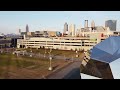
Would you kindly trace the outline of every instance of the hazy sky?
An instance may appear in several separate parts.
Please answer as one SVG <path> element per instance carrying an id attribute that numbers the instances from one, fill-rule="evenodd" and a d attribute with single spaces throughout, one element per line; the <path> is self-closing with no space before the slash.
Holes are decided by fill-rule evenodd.
<path id="1" fill-rule="evenodd" d="M 0 32 L 5 33 L 18 33 L 18 31 L 19 27 L 22 31 L 25 31 L 26 24 L 28 24 L 29 28 L 29 31 L 33 31 L 40 30 L 46 28 L 55 29 L 53 30 L 63 31 L 63 27 L 65 22 L 67 22 L 69 24 L 75 24 L 76 26 L 76 28 L 83 27 L 84 25 L 84 21 L 85 19 L 88 20 L 89 26 L 91 25 L 91 21 L 94 20 L 96 26 L 105 26 L 105 20 L 117 20 L 117 30 L 120 31 L 120 11 L 0 11 Z"/>

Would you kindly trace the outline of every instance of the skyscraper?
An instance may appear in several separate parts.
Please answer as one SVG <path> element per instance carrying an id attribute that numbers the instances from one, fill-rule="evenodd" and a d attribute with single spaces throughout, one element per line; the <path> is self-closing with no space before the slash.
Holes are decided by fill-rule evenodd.
<path id="1" fill-rule="evenodd" d="M 117 20 L 109 20 L 105 21 L 105 27 L 109 27 L 111 31 L 116 31 L 116 28 Z"/>
<path id="2" fill-rule="evenodd" d="M 21 34 L 21 29 L 19 29 L 19 33 Z"/>
<path id="3" fill-rule="evenodd" d="M 85 23 L 84 28 L 88 28 L 88 20 L 85 20 Z"/>
<path id="4" fill-rule="evenodd" d="M 69 35 L 74 36 L 75 36 L 75 25 L 73 24 L 72 23 L 69 27 Z"/>
<path id="5" fill-rule="evenodd" d="M 63 32 L 65 35 L 68 30 L 68 24 L 66 22 L 64 25 L 64 32 Z"/>
<path id="6" fill-rule="evenodd" d="M 95 22 L 93 21 L 92 20 L 91 25 L 92 31 L 95 27 Z"/>
<path id="7" fill-rule="evenodd" d="M 26 28 L 26 32 L 29 32 L 29 28 L 27 23 Z"/>

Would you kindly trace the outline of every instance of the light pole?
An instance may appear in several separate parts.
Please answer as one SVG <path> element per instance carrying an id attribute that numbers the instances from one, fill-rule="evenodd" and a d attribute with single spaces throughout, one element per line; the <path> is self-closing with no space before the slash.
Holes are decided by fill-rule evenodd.
<path id="1" fill-rule="evenodd" d="M 18 56 L 18 51 L 17 53 L 17 58 Z"/>
<path id="2" fill-rule="evenodd" d="M 52 71 L 50 70 L 52 70 L 51 61 L 52 60 L 51 53 L 52 49 L 50 48 L 49 56 L 50 64 L 48 70 Z"/>
<path id="3" fill-rule="evenodd" d="M 51 56 L 49 57 L 50 63 L 48 70 L 51 71 L 52 69 L 51 63 L 52 57 Z"/>
<path id="4" fill-rule="evenodd" d="M 13 46 L 13 50 L 14 52 L 14 48 Z"/>
<path id="5" fill-rule="evenodd" d="M 32 56 L 32 50 L 29 52 L 31 52 L 30 55 L 31 58 Z"/>
<path id="6" fill-rule="evenodd" d="M 22 51 L 23 53 L 23 57 L 24 55 L 24 51 Z"/>
<path id="7" fill-rule="evenodd" d="M 44 59 L 46 56 L 45 57 L 46 54 L 46 50 L 45 48 Z"/>
<path id="8" fill-rule="evenodd" d="M 49 55 L 50 56 L 51 56 L 52 48 L 50 48 Z"/>
<path id="9" fill-rule="evenodd" d="M 52 48 L 50 48 L 50 54 L 52 52 Z"/>
<path id="10" fill-rule="evenodd" d="M 78 51 L 76 51 L 76 57 L 78 57 Z"/>

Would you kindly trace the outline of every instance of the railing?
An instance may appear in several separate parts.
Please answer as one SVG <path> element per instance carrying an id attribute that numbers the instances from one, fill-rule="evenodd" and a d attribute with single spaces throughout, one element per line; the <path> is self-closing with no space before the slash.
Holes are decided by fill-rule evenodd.
<path id="1" fill-rule="evenodd" d="M 90 55 L 86 52 L 84 52 L 85 56 L 84 55 L 84 60 L 82 61 L 82 65 L 84 65 L 85 66 L 90 59 Z"/>

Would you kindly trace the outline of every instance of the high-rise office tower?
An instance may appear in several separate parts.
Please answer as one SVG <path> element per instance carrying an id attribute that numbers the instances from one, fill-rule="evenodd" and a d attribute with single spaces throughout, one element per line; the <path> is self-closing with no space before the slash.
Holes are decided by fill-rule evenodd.
<path id="1" fill-rule="evenodd" d="M 75 25 L 73 24 L 72 23 L 69 27 L 69 35 L 74 36 L 75 36 Z"/>
<path id="2" fill-rule="evenodd" d="M 66 22 L 64 25 L 64 30 L 63 32 L 65 35 L 68 30 L 68 24 Z"/>
<path id="3" fill-rule="evenodd" d="M 27 23 L 26 28 L 26 32 L 29 32 L 29 28 Z"/>
<path id="4" fill-rule="evenodd" d="M 93 21 L 92 20 L 91 25 L 92 31 L 95 27 L 95 22 Z"/>
<path id="5" fill-rule="evenodd" d="M 85 23 L 84 28 L 88 28 L 88 20 L 85 20 Z"/>
<path id="6" fill-rule="evenodd" d="M 111 31 L 116 31 L 117 20 L 108 20 L 106 21 L 105 22 L 105 27 L 109 27 Z"/>
<path id="7" fill-rule="evenodd" d="M 19 29 L 19 34 L 21 34 L 21 29 Z"/>

